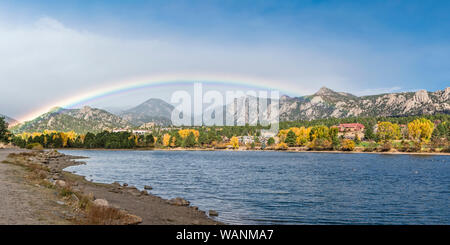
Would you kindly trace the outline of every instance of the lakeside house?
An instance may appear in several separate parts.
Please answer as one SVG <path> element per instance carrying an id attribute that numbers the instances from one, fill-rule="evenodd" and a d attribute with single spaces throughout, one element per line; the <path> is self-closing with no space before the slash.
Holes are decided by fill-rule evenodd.
<path id="1" fill-rule="evenodd" d="M 268 139 L 269 138 L 273 137 L 273 138 L 277 136 L 277 133 L 276 132 L 272 132 L 267 130 L 263 130 L 262 132 L 261 130 L 261 136 Z"/>
<path id="2" fill-rule="evenodd" d="M 344 124 L 340 124 L 337 126 L 339 130 L 339 132 L 359 132 L 364 130 L 365 126 L 363 124 L 357 123 L 342 123 Z"/>
<path id="3" fill-rule="evenodd" d="M 238 139 L 239 139 L 239 143 L 242 144 L 250 144 L 254 142 L 253 137 L 254 136 L 239 136 Z"/>
<path id="4" fill-rule="evenodd" d="M 339 132 L 338 135 L 348 139 L 355 139 L 357 135 L 359 137 L 357 138 L 363 139 L 364 137 L 364 131 L 365 127 L 363 124 L 359 123 L 343 123 L 333 127 L 337 127 Z"/>

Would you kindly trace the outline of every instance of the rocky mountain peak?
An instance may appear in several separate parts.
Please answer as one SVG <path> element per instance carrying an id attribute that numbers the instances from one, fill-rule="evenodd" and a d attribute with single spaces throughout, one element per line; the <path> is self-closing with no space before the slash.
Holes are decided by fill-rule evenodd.
<path id="1" fill-rule="evenodd" d="M 280 100 L 284 101 L 289 99 L 291 98 L 287 95 L 282 95 L 280 98 Z"/>
<path id="2" fill-rule="evenodd" d="M 54 107 L 52 107 L 49 111 L 50 113 L 57 112 L 63 109 L 62 107 L 56 106 Z"/>
<path id="3" fill-rule="evenodd" d="M 445 88 L 443 95 L 443 100 L 448 100 L 450 97 L 450 87 L 446 87 L 448 88 Z"/>
<path id="4" fill-rule="evenodd" d="M 91 111 L 93 108 L 89 106 L 83 106 L 80 110 L 81 113 L 85 113 Z"/>
<path id="5" fill-rule="evenodd" d="M 336 92 L 332 90 L 324 86 L 320 88 L 314 95 L 329 95 L 334 93 Z"/>
<path id="6" fill-rule="evenodd" d="M 6 123 L 10 124 L 8 125 L 10 126 L 14 125 L 18 123 L 18 121 L 12 118 L 2 114 L 0 114 L 0 117 L 3 117 L 5 119 Z"/>
<path id="7" fill-rule="evenodd" d="M 150 106 L 157 105 L 162 103 L 166 103 L 166 102 L 160 99 L 156 98 L 151 98 L 147 100 L 140 105 L 152 105 Z"/>
<path id="8" fill-rule="evenodd" d="M 171 116 L 174 106 L 168 103 L 163 100 L 155 98 L 152 98 L 135 107 L 122 112 L 120 115 L 121 117 L 135 125 L 141 125 L 145 123 L 154 122 L 158 124 L 170 124 L 170 120 Z"/>
<path id="9" fill-rule="evenodd" d="M 421 103 L 427 103 L 431 101 L 428 95 L 428 92 L 425 90 L 420 90 L 416 92 L 414 96 L 414 100 Z"/>

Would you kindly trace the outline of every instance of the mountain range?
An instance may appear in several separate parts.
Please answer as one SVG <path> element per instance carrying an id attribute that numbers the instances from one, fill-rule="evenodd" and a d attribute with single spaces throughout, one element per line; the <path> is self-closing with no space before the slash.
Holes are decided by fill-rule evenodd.
<path id="1" fill-rule="evenodd" d="M 428 114 L 443 113 L 450 113 L 450 87 L 434 92 L 429 92 L 425 90 L 420 90 L 416 92 L 412 92 L 390 93 L 377 95 L 363 96 L 359 97 L 348 93 L 336 92 L 323 86 L 319 91 L 312 95 L 300 97 L 294 97 L 282 96 L 280 99 L 280 120 L 284 121 L 301 120 L 308 120 L 331 117 L 342 118 L 360 116 L 358 117 L 389 116 L 402 116 Z"/>
<path id="2" fill-rule="evenodd" d="M 80 109 L 67 109 L 56 107 L 50 111 L 30 121 L 18 124 L 12 127 L 11 131 L 15 133 L 28 132 L 41 132 L 47 129 L 49 130 L 64 131 L 74 131 L 78 133 L 97 132 L 109 129 L 118 128 L 130 128 L 134 126 L 127 121 L 118 116 L 101 109 L 93 108 L 86 106 Z"/>
<path id="3" fill-rule="evenodd" d="M 135 125 L 141 125 L 150 122 L 154 122 L 160 125 L 169 125 L 171 122 L 170 117 L 171 119 L 171 114 L 174 108 L 174 106 L 160 99 L 152 98 L 135 107 L 122 112 L 118 115 L 124 119 Z"/>
<path id="4" fill-rule="evenodd" d="M 347 93 L 334 91 L 323 86 L 319 91 L 312 95 L 297 97 L 281 96 L 279 101 L 281 121 L 308 120 L 333 117 L 342 118 L 346 117 L 387 116 L 402 116 L 441 113 L 450 113 L 450 87 L 433 92 L 422 90 L 415 92 L 390 93 L 366 96 L 357 96 Z M 174 106 L 160 99 L 152 98 L 135 107 L 115 115 L 105 110 L 90 107 L 86 106 L 80 109 L 71 109 L 55 108 L 49 112 L 42 115 L 33 120 L 16 125 L 12 129 L 13 133 L 26 132 L 38 132 L 47 129 L 62 131 L 68 131 L 73 130 L 78 133 L 97 132 L 104 130 L 122 128 L 136 128 L 147 123 L 154 123 L 158 125 L 170 125 L 170 119 Z M 245 115 L 247 120 L 249 116 L 247 112 Z M 251 101 L 247 99 L 247 106 Z"/>
<path id="5" fill-rule="evenodd" d="M 17 123 L 17 120 L 14 119 L 5 115 L 1 114 L 0 113 L 0 117 L 2 117 L 6 120 L 4 121 L 10 125 L 13 125 Z"/>

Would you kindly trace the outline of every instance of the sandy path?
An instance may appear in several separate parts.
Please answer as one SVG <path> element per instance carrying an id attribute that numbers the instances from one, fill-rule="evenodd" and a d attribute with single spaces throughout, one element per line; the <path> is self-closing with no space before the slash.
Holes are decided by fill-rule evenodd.
<path id="1" fill-rule="evenodd" d="M 70 215 L 70 211 L 67 206 L 57 204 L 58 198 L 52 190 L 38 187 L 28 184 L 24 179 L 25 171 L 22 167 L 10 164 L 1 163 L 7 157 L 9 153 L 22 151 L 11 149 L 0 149 L 0 220 L 0 224 L 25 224 L 29 225 L 38 224 L 72 224 L 65 218 Z"/>

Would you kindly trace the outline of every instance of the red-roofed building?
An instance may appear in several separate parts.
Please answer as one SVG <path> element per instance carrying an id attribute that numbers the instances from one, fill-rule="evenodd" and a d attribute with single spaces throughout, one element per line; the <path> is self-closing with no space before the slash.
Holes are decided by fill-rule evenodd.
<path id="1" fill-rule="evenodd" d="M 338 128 L 339 130 L 339 132 L 360 132 L 364 130 L 364 125 L 359 123 L 345 123 L 343 124 L 339 124 Z"/>

